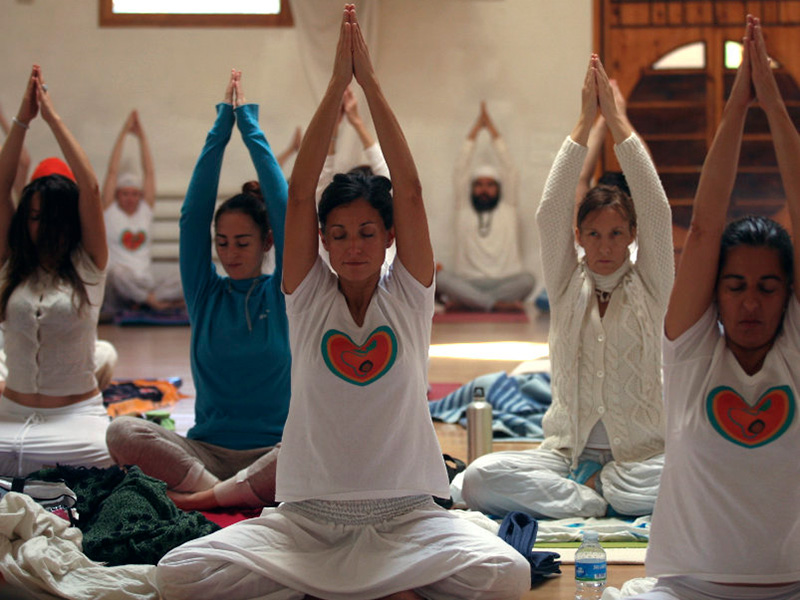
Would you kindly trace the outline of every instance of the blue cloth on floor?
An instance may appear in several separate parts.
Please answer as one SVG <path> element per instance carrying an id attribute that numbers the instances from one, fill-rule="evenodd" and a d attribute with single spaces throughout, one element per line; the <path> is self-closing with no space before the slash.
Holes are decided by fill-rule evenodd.
<path id="1" fill-rule="evenodd" d="M 485 400 L 491 404 L 493 409 L 493 437 L 507 441 L 510 439 L 543 440 L 542 417 L 553 401 L 549 373 L 533 373 L 509 376 L 504 371 L 481 376 L 468 383 L 441 399 L 428 402 L 432 418 L 449 423 L 459 422 L 466 427 L 466 409 L 473 399 L 475 387 L 482 387 L 485 391 Z"/>
<path id="2" fill-rule="evenodd" d="M 543 580 L 546 576 L 560 573 L 560 555 L 554 552 L 544 551 L 534 551 L 533 548 L 538 530 L 538 523 L 536 519 L 525 513 L 517 511 L 512 511 L 505 516 L 499 528 L 498 535 L 520 553 L 531 564 L 531 585 Z"/>

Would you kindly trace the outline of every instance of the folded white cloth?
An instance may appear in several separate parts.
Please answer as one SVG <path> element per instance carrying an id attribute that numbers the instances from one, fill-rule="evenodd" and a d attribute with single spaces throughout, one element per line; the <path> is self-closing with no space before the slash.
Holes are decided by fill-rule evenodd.
<path id="1" fill-rule="evenodd" d="M 11 586 L 25 588 L 31 598 L 39 599 L 66 598 L 73 600 L 158 600 L 159 595 L 154 583 L 155 565 L 132 565 L 106 567 L 89 559 L 82 551 L 82 533 L 63 519 L 45 510 L 27 495 L 11 492 L 0 498 L 0 573 Z"/>

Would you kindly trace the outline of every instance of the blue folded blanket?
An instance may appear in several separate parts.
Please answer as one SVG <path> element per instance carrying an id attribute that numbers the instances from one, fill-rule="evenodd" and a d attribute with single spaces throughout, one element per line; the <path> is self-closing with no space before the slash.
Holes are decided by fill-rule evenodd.
<path id="1" fill-rule="evenodd" d="M 550 378 L 549 373 L 534 373 L 509 376 L 504 371 L 481 376 L 468 383 L 441 399 L 429 402 L 429 408 L 432 418 L 449 423 L 459 422 L 466 427 L 466 410 L 473 397 L 475 387 L 482 387 L 486 392 L 485 400 L 491 404 L 493 409 L 493 426 L 494 438 L 509 441 L 517 439 L 534 441 L 543 439 L 542 418 L 552 401 Z"/>
<path id="2" fill-rule="evenodd" d="M 560 568 L 561 561 L 558 553 L 547 551 L 534 551 L 533 548 L 538 530 L 538 522 L 532 517 L 523 512 L 513 511 L 506 515 L 501 524 L 498 535 L 527 559 L 531 566 L 531 585 L 543 580 L 546 576 L 561 573 Z"/>

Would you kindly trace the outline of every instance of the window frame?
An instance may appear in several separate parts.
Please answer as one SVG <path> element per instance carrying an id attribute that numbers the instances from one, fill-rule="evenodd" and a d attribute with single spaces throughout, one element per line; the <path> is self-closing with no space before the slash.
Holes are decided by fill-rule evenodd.
<path id="1" fill-rule="evenodd" d="M 164 13 L 130 14 L 114 14 L 113 9 L 113 0 L 99 0 L 99 27 L 292 27 L 294 23 L 288 0 L 281 0 L 281 8 L 279 14 L 269 15 L 219 14 L 168 14 Z"/>

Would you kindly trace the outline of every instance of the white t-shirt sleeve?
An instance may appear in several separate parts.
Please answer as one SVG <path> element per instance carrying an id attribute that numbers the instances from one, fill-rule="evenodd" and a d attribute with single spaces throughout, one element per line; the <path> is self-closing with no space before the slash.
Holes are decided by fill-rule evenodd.
<path id="1" fill-rule="evenodd" d="M 409 309 L 419 312 L 428 312 L 432 315 L 434 308 L 434 283 L 427 287 L 423 285 L 408 272 L 400 259 L 396 256 L 391 267 L 381 282 L 389 293 L 403 299 Z"/>
<path id="2" fill-rule="evenodd" d="M 297 287 L 291 294 L 287 294 L 282 287 L 285 298 L 287 314 L 298 314 L 302 313 L 311 306 L 310 300 L 326 290 L 331 284 L 331 280 L 336 277 L 330 270 L 324 262 L 322 258 L 318 255 L 314 264 L 305 277 Z"/>
<path id="3" fill-rule="evenodd" d="M 674 340 L 669 340 L 664 334 L 663 338 L 662 353 L 664 365 L 672 365 L 704 355 L 711 355 L 721 334 L 717 323 L 717 309 L 716 304 L 712 302 L 698 321 Z"/>

